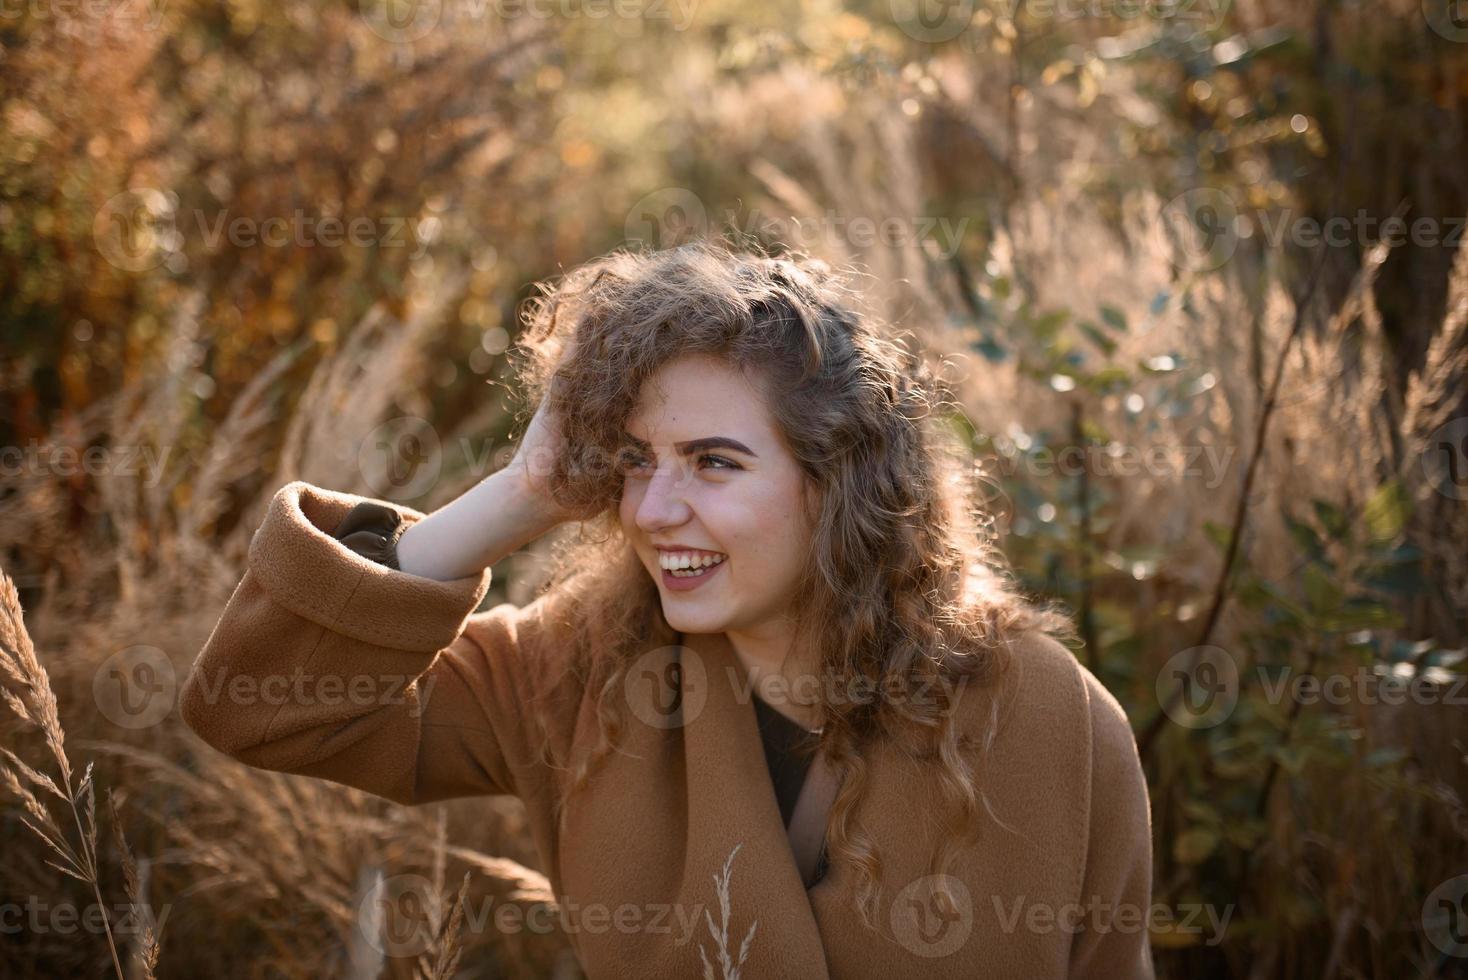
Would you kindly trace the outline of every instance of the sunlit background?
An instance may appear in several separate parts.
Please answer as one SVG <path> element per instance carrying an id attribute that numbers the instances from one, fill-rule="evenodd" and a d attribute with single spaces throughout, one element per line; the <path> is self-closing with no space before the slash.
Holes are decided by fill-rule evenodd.
<path id="1" fill-rule="evenodd" d="M 611 249 L 723 234 L 859 267 L 874 307 L 922 339 L 959 403 L 948 419 L 974 446 L 1008 556 L 1029 591 L 1068 603 L 1085 643 L 1078 656 L 1128 708 L 1149 778 L 1156 856 L 1151 941 L 1163 977 L 1462 977 L 1468 970 L 1468 698 L 1463 659 L 1468 612 L 1468 251 L 1468 17 L 1447 0 L 901 0 L 846 4 L 717 0 L 485 0 L 373 3 L 6 0 L 0 7 L 0 560 L 14 581 L 67 741 L 0 707 L 8 790 L 0 795 L 0 902 L 35 911 L 0 944 L 0 975 L 56 975 L 172 976 L 435 976 L 452 948 L 476 975 L 579 976 L 564 935 L 468 927 L 411 955 L 384 955 L 365 899 L 382 876 L 421 875 L 433 924 L 445 920 L 467 870 L 469 897 L 530 905 L 548 897 L 517 801 L 480 799 L 408 810 L 331 784 L 248 769 L 205 748 L 179 722 L 171 699 L 242 572 L 246 546 L 274 490 L 294 478 L 431 511 L 505 462 L 519 407 L 507 362 L 532 285 Z M 540 544 L 498 565 L 489 603 L 530 599 L 542 568 Z M 53 911 L 103 906 L 109 929 L 59 928 Z M 140 715 L 108 685 L 118 676 L 159 697 Z M 72 819 L 72 794 L 96 804 L 96 845 Z M 75 865 L 40 841 L 52 810 Z M 23 643 L 9 610 L 7 663 Z"/>

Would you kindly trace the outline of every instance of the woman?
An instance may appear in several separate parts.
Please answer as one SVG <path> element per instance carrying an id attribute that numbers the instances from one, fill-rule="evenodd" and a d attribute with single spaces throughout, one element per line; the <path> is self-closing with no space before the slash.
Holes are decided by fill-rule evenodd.
<path id="1" fill-rule="evenodd" d="M 615 928 L 570 931 L 585 972 L 594 976 L 932 977 L 1149 977 L 1150 809 L 1132 732 L 1119 705 L 1055 638 L 1064 621 L 1021 600 L 997 573 L 966 493 L 967 468 L 940 440 L 932 384 L 916 358 L 862 314 L 825 266 L 695 245 L 647 255 L 615 254 L 576 270 L 528 310 L 523 374 L 539 405 L 514 461 L 432 515 L 294 482 L 280 490 L 251 545 L 248 569 L 189 677 L 181 701 L 184 720 L 210 744 L 251 765 L 334 780 L 410 805 L 482 793 L 522 797 L 543 868 L 565 908 L 640 909 Z M 584 520 L 583 533 L 561 550 L 550 589 L 523 609 L 505 603 L 475 614 L 499 559 L 565 520 Z M 273 677 L 331 678 L 361 696 L 331 700 L 300 694 L 271 703 L 217 696 L 241 675 L 261 688 Z M 700 927 L 694 937 L 652 925 L 667 910 Z"/>

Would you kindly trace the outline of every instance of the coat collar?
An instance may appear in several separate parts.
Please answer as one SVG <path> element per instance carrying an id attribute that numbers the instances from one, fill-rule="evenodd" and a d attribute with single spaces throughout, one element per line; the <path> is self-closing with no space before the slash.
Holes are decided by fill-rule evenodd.
<path id="1" fill-rule="evenodd" d="M 551 853 L 558 855 L 551 869 L 563 917 L 584 916 L 569 931 L 589 976 L 818 977 L 901 976 L 926 965 L 935 977 L 972 977 L 981 950 L 997 976 L 1064 976 L 1072 943 L 1065 932 L 1014 929 L 987 898 L 1057 910 L 1083 893 L 1093 816 L 1089 804 L 1091 751 L 1086 691 L 1072 655 L 1057 644 L 1025 646 L 1000 690 L 964 690 L 960 723 L 976 733 L 998 716 L 1001 724 L 985 773 L 992 815 L 975 846 L 965 847 L 948 873 L 961 883 L 983 883 L 956 935 L 964 956 L 933 951 L 930 925 L 945 936 L 953 920 L 931 901 L 929 860 L 950 831 L 922 805 L 942 792 L 931 766 L 916 764 L 892 743 L 864 746 L 863 797 L 851 817 L 883 850 L 878 906 L 870 930 L 858 919 L 856 870 L 839 862 L 809 891 L 802 885 L 765 763 L 750 687 L 726 635 L 659 632 L 624 674 L 623 691 L 630 714 L 616 750 L 595 770 L 585 791 L 569 794 Z M 583 698 L 578 723 L 588 740 L 600 732 L 596 699 Z M 625 926 L 608 927 L 607 910 L 647 913 Z M 588 921 L 600 909 L 599 927 Z"/>
<path id="2" fill-rule="evenodd" d="M 754 709 L 751 686 L 726 634 L 679 634 L 672 649 L 678 659 L 688 807 L 688 836 L 680 901 L 705 904 L 724 937 L 723 949 L 736 967 L 745 938 L 749 938 L 743 975 L 826 977 L 828 972 L 820 933 L 770 781 Z"/>

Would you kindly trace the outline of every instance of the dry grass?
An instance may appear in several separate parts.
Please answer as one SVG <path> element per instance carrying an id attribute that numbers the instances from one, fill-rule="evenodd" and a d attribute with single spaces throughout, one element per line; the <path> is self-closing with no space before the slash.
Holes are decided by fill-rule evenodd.
<path id="1" fill-rule="evenodd" d="M 172 712 L 159 724 L 132 731 L 108 721 L 93 698 L 94 679 L 112 652 L 138 642 L 164 652 L 171 665 L 170 698 L 237 579 L 253 526 L 248 519 L 210 544 L 202 535 L 219 513 L 218 497 L 253 451 L 250 436 L 278 414 L 261 383 L 243 394 L 207 450 L 176 462 L 155 488 L 111 478 L 101 500 L 118 535 L 108 561 L 76 558 L 94 592 L 38 588 L 39 606 L 22 616 L 15 585 L 5 576 L 0 594 L 0 635 L 8 734 L 0 773 L 18 825 L 1 829 L 7 854 L 27 855 L 0 869 L 0 889 L 25 903 L 130 910 L 126 935 L 99 937 L 100 946 L 52 929 L 29 930 L 0 956 L 0 973 L 108 972 L 128 976 L 236 975 L 242 955 L 261 976 L 452 977 L 468 969 L 566 977 L 569 948 L 562 934 L 500 933 L 481 916 L 478 931 L 465 932 L 465 909 L 497 904 L 554 905 L 545 877 L 520 862 L 533 860 L 518 801 L 495 800 L 408 810 L 334 784 L 249 769 L 200 745 Z M 304 455 L 357 438 L 361 415 L 337 411 L 337 397 L 362 398 L 364 372 L 378 385 L 370 411 L 379 411 L 393 384 L 412 385 L 406 344 L 350 345 L 320 365 L 288 444 Z M 412 957 L 384 956 L 380 934 L 393 921 L 371 921 L 373 882 L 413 873 L 434 882 L 426 920 L 396 927 L 425 929 L 424 949 Z M 163 397 L 142 383 L 112 401 L 113 422 L 141 442 L 176 438 L 189 405 L 187 397 Z M 7 524 L 6 532 L 46 534 L 45 491 L 26 487 L 26 523 Z M 98 786 L 107 787 L 113 846 L 99 848 L 94 798 Z M 363 328 L 373 336 L 413 337 L 422 320 L 404 326 L 381 312 Z M 89 889 L 88 897 L 59 884 L 29 857 L 35 844 L 48 848 L 47 864 Z M 303 472 L 331 486 L 346 482 L 319 454 Z M 25 761 L 38 750 L 50 755 L 59 773 L 54 779 Z M 66 749 L 91 756 L 78 781 Z M 175 325 L 180 345 L 191 332 L 181 321 Z M 52 811 L 77 824 L 68 834 Z M 36 647 L 57 651 L 43 663 Z M 451 871 L 459 887 L 444 889 Z M 261 505 L 278 483 L 261 490 Z"/>
<path id="2" fill-rule="evenodd" d="M 25 810 L 19 820 L 42 841 L 60 863 L 47 859 L 45 863 L 58 871 L 89 886 L 97 902 L 109 952 L 119 980 L 125 980 L 109 913 L 103 901 L 97 846 L 97 829 L 93 765 L 89 763 L 74 788 L 73 771 L 64 744 L 64 734 L 48 675 L 40 663 L 24 624 L 18 593 L 9 576 L 0 571 L 0 669 L 21 691 L 20 695 L 4 689 L 0 693 L 16 718 L 39 728 L 59 772 L 59 782 L 27 765 L 8 749 L 0 749 L 8 765 L 0 768 L 0 781 Z M 141 904 L 137 872 L 116 817 L 116 810 L 109 790 L 108 802 L 126 879 L 127 892 L 135 908 Z M 159 947 L 150 927 L 145 929 L 136 961 L 144 977 L 151 978 Z M 63 802 L 73 821 L 75 837 L 57 822 L 51 808 L 35 795 L 35 788 Z"/>
<path id="3" fill-rule="evenodd" d="M 759 924 L 759 919 L 753 921 L 736 949 L 730 921 L 731 911 L 732 868 L 734 860 L 741 845 L 734 846 L 720 871 L 712 876 L 720 913 L 718 924 L 714 922 L 711 912 L 705 909 L 705 922 L 714 945 L 714 953 L 712 962 L 701 942 L 699 948 L 704 980 L 739 980 Z M 714 963 L 719 967 L 716 973 Z"/>

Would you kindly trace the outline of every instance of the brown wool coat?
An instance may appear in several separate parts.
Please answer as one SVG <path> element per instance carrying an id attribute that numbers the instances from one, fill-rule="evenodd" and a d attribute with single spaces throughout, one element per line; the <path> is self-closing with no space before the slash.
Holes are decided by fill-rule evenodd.
<path id="1" fill-rule="evenodd" d="M 248 568 L 184 684 L 181 717 L 208 744 L 251 766 L 328 779 L 410 805 L 472 795 L 515 794 L 524 800 L 542 868 L 567 912 L 584 909 L 585 927 L 567 931 L 590 977 L 682 977 L 727 975 L 713 929 L 726 930 L 728 954 L 743 978 L 946 978 L 1151 977 L 1146 925 L 1151 883 L 1151 823 L 1147 792 L 1131 729 L 1117 702 L 1067 650 L 1044 636 L 1019 641 L 1016 669 L 999 689 L 965 688 L 958 709 L 965 724 L 983 725 L 994 697 L 1000 699 L 1002 724 L 982 781 L 1000 826 L 991 821 L 953 864 L 955 907 L 933 894 L 926 863 L 938 832 L 940 790 L 934 773 L 883 747 L 868 754 L 868 790 L 855 818 L 881 849 L 883 891 L 876 932 L 864 927 L 853 904 L 855 872 L 839 860 L 809 892 L 802 886 L 766 768 L 752 703 L 725 635 L 668 635 L 629 676 L 626 740 L 557 816 L 567 774 L 547 764 L 597 734 L 590 703 L 561 667 L 567 655 L 553 591 L 520 609 L 507 603 L 476 614 L 491 574 L 440 583 L 384 567 L 342 546 L 330 533 L 360 498 L 297 482 L 280 489 L 250 545 Z M 659 714 L 658 677 L 682 686 L 680 715 Z M 540 698 L 555 709 L 549 732 L 538 733 L 527 707 Z M 729 907 L 725 926 L 715 877 L 725 878 Z M 343 677 L 337 689 L 316 684 L 329 674 Z M 298 672 L 297 695 L 279 696 Z M 423 515 L 399 506 L 406 522 Z"/>

